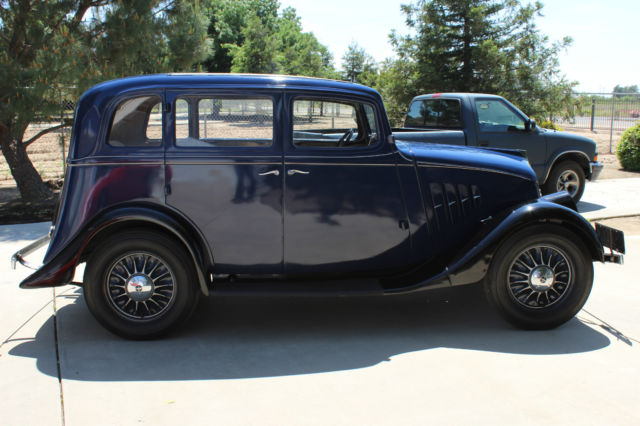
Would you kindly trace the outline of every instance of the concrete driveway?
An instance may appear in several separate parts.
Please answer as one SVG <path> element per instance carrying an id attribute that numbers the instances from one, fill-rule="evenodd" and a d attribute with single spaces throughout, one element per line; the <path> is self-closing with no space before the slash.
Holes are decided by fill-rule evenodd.
<path id="1" fill-rule="evenodd" d="M 508 326 L 486 304 L 479 288 L 469 287 L 408 296 L 364 298 L 205 298 L 188 328 L 164 340 L 145 342 L 124 341 L 101 328 L 89 313 L 78 287 L 21 291 L 16 286 L 29 270 L 9 271 L 8 260 L 11 253 L 47 231 L 48 224 L 0 226 L 0 392 L 0 423 L 8 425 L 117 425 L 162 424 L 370 425 L 437 424 L 640 424 L 640 290 L 640 236 L 627 236 L 626 265 L 596 264 L 594 289 L 586 306 L 575 319 L 553 331 L 524 332 Z M 591 183 L 585 195 L 585 204 L 611 206 L 607 198 L 589 198 Z"/>

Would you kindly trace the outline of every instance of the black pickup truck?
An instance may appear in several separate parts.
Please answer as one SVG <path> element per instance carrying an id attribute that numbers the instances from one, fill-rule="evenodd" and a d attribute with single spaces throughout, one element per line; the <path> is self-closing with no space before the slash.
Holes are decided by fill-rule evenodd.
<path id="1" fill-rule="evenodd" d="M 596 145 L 592 140 L 573 134 L 540 128 L 537 124 L 504 98 L 495 95 L 462 93 L 442 93 L 417 96 L 412 100 L 402 129 L 394 129 L 394 133 L 401 133 L 402 140 L 431 141 L 438 143 L 524 150 L 537 178 L 543 193 L 551 193 L 566 190 L 577 203 L 583 193 L 586 179 L 595 180 L 604 166 L 598 160 Z M 424 129 L 431 129 L 435 131 L 425 135 Z M 413 135 L 412 130 L 421 130 Z"/>

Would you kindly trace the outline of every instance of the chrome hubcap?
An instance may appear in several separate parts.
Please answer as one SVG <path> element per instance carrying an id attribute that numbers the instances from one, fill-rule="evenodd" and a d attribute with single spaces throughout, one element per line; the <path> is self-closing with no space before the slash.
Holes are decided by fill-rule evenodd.
<path id="1" fill-rule="evenodd" d="M 536 245 L 523 250 L 515 259 L 509 268 L 507 280 L 510 294 L 518 303 L 529 308 L 543 308 L 553 305 L 566 296 L 570 287 L 573 273 L 573 267 L 569 261 L 567 255 L 557 247 L 542 245 Z"/>
<path id="2" fill-rule="evenodd" d="M 147 320 L 160 315 L 170 308 L 174 301 L 176 291 L 174 274 L 165 261 L 154 255 L 144 252 L 137 252 L 127 254 L 114 262 L 107 276 L 107 285 L 106 292 L 111 305 L 119 315 L 128 319 L 141 320 Z"/>
<path id="3" fill-rule="evenodd" d="M 153 293 L 154 287 L 153 282 L 151 278 L 145 275 L 141 274 L 137 274 L 131 276 L 126 282 L 126 290 L 130 298 L 136 301 L 140 302 L 148 300 Z"/>
<path id="4" fill-rule="evenodd" d="M 577 174 L 572 170 L 565 170 L 559 177 L 557 183 L 557 191 L 561 191 L 565 190 L 573 197 L 577 192 L 579 188 L 579 178 Z"/>
<path id="5" fill-rule="evenodd" d="M 553 270 L 547 266 L 543 265 L 535 268 L 531 273 L 530 280 L 530 284 L 533 289 L 537 291 L 545 291 L 552 287 L 554 282 L 554 277 Z"/>

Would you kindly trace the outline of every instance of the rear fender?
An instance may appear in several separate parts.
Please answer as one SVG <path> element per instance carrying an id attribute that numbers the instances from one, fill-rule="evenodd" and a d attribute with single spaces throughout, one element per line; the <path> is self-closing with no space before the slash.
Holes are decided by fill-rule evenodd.
<path id="1" fill-rule="evenodd" d="M 44 265 L 20 284 L 20 288 L 32 288 L 49 287 L 67 284 L 73 277 L 76 267 L 105 237 L 126 229 L 140 229 L 149 228 L 166 232 L 182 243 L 193 261 L 201 290 L 204 294 L 208 295 L 208 280 L 205 274 L 212 270 L 213 264 L 208 247 L 204 239 L 197 231 L 195 227 L 179 216 L 179 214 L 170 210 L 147 205 L 127 205 L 113 208 L 102 213 L 85 226 L 71 242 L 49 262 Z"/>

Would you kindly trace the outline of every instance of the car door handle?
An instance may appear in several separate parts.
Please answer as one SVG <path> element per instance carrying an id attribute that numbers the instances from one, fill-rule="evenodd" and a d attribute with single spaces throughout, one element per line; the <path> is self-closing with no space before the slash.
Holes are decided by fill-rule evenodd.
<path id="1" fill-rule="evenodd" d="M 479 146 L 486 147 L 488 147 L 489 141 L 487 140 L 480 140 L 479 142 Z"/>
<path id="2" fill-rule="evenodd" d="M 268 171 L 266 172 L 258 173 L 259 176 L 265 176 L 270 175 L 279 176 L 280 173 L 279 170 L 275 169 L 275 170 Z"/>
<path id="3" fill-rule="evenodd" d="M 290 169 L 287 171 L 287 175 L 290 176 L 294 175 L 295 174 L 299 174 L 308 175 L 309 173 L 308 171 L 304 171 L 295 169 Z"/>

